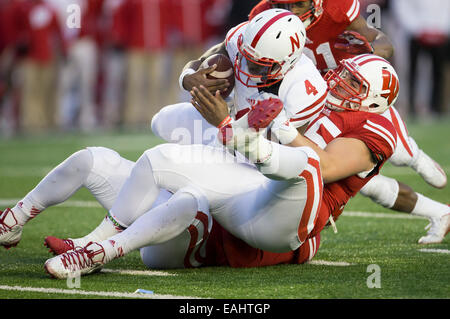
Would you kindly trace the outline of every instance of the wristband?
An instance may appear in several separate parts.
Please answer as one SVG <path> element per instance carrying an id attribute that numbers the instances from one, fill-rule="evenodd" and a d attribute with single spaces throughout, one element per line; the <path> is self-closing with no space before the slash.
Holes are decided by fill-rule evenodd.
<path id="1" fill-rule="evenodd" d="M 232 119 L 229 114 L 217 127 L 220 129 L 229 124 L 232 120 Z"/>
<path id="2" fill-rule="evenodd" d="M 179 85 L 182 90 L 186 90 L 183 86 L 183 80 L 186 75 L 189 75 L 195 73 L 196 71 L 191 68 L 188 68 L 182 72 L 179 78 Z"/>

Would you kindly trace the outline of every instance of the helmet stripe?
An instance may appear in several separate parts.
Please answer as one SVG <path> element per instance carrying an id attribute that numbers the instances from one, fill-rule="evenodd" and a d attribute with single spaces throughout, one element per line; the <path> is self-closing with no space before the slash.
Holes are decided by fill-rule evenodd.
<path id="1" fill-rule="evenodd" d="M 374 58 L 367 59 L 361 62 L 357 63 L 360 66 L 362 66 L 367 63 L 373 61 L 377 61 L 388 62 L 384 59 L 379 57 L 372 57 Z"/>
<path id="2" fill-rule="evenodd" d="M 363 55 L 359 55 L 352 59 L 354 60 L 351 61 L 355 62 L 361 59 L 370 57 L 374 57 L 374 55 L 372 54 L 361 54 Z"/>
<path id="3" fill-rule="evenodd" d="M 280 19 L 286 16 L 291 15 L 295 15 L 291 12 L 284 12 L 274 17 L 267 22 L 258 32 L 255 36 L 251 44 L 251 47 L 255 48 L 258 42 L 262 36 L 265 31 L 273 24 Z"/>

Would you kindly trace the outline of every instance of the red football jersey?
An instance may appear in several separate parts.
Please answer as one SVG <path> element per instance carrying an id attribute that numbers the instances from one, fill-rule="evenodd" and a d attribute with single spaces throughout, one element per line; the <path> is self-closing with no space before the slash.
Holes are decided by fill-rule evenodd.
<path id="1" fill-rule="evenodd" d="M 311 122 L 305 132 L 305 136 L 322 148 L 336 138 L 354 138 L 363 141 L 370 150 L 377 164 L 372 171 L 351 176 L 339 181 L 324 185 L 322 203 L 315 226 L 305 242 L 295 251 L 284 253 L 273 253 L 254 248 L 229 233 L 215 221 L 207 246 L 207 265 L 226 265 L 234 267 L 250 267 L 292 263 L 299 264 L 310 260 L 316 253 L 320 243 L 320 232 L 326 224 L 331 214 L 337 218 L 350 198 L 357 194 L 362 187 L 374 176 L 375 176 L 386 161 L 394 152 L 396 145 L 396 132 L 391 122 L 384 117 L 375 113 L 346 111 L 338 112 L 325 108 L 316 119 Z"/>
<path id="2" fill-rule="evenodd" d="M 342 137 L 359 139 L 365 143 L 370 150 L 374 158 L 378 163 L 372 171 L 351 176 L 336 182 L 325 184 L 323 193 L 322 204 L 315 227 L 309 236 L 313 236 L 319 233 L 326 224 L 331 213 L 335 220 L 342 212 L 349 199 L 357 194 L 362 187 L 374 176 L 379 173 L 379 171 L 386 161 L 394 152 L 396 145 L 397 135 L 394 127 L 390 121 L 381 115 L 365 112 L 358 112 L 348 111 L 338 112 L 325 108 L 320 115 L 320 116 L 310 123 L 304 135 L 320 147 L 325 148 L 327 144 L 336 138 Z"/>
<path id="3" fill-rule="evenodd" d="M 307 37 L 304 52 L 309 58 L 311 58 L 321 72 L 325 73 L 330 69 L 336 68 L 340 60 L 350 58 L 354 56 L 342 50 L 335 49 L 334 45 L 338 36 L 359 16 L 360 4 L 358 0 L 323 0 L 323 13 L 318 22 L 307 29 Z M 249 16 L 249 20 L 257 14 L 263 11 L 271 8 L 271 6 L 266 0 L 262 0 L 259 4 L 254 7 Z"/>
<path id="4" fill-rule="evenodd" d="M 204 266 L 228 266 L 236 268 L 241 267 L 258 267 L 282 264 L 302 264 L 312 259 L 317 252 L 320 244 L 320 234 L 308 239 L 296 250 L 284 253 L 275 253 L 253 248 L 243 241 L 227 232 L 215 219 L 206 246 L 206 257 L 204 261 Z"/>

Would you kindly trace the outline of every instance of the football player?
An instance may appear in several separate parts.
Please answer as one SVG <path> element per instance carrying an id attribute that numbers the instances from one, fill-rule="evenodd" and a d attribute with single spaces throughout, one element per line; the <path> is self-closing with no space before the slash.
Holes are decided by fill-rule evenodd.
<path id="1" fill-rule="evenodd" d="M 330 69 L 335 69 L 338 61 L 361 54 L 372 53 L 389 59 L 393 54 L 394 50 L 387 36 L 381 31 L 369 26 L 360 14 L 360 4 L 358 0 L 263 0 L 255 6 L 249 15 L 249 19 L 253 19 L 258 13 L 271 8 L 283 8 L 291 11 L 302 19 L 306 28 L 307 36 L 304 53 L 313 60 L 317 67 L 323 74 Z M 446 205 L 433 200 L 414 191 L 411 187 L 394 179 L 379 174 L 361 190 L 361 194 L 370 198 L 375 202 L 385 207 L 401 212 L 409 213 L 429 218 L 430 222 L 428 234 L 419 239 L 419 243 L 424 244 L 438 243 L 442 241 L 442 237 L 438 235 L 445 227 L 445 222 L 440 218 L 447 209 Z M 409 134 L 405 124 L 395 107 L 390 107 L 388 111 L 381 109 L 377 111 L 392 122 L 397 131 L 397 149 L 389 161 L 395 166 L 409 166 L 414 170 L 430 185 L 437 188 L 445 188 L 447 181 L 446 174 L 439 165 L 422 150 L 418 146 L 414 139 Z M 385 83 L 389 85 L 398 85 L 398 83 Z"/>
<path id="2" fill-rule="evenodd" d="M 215 65 L 208 68 L 199 68 L 203 61 L 213 54 L 220 53 L 229 57 L 234 64 L 235 82 L 234 91 L 227 101 L 231 111 L 230 116 L 237 119 L 247 112 L 259 95 L 263 92 L 275 94 L 281 99 L 295 127 L 302 127 L 318 114 L 324 106 L 326 95 L 326 83 L 311 60 L 302 54 L 305 44 L 306 34 L 301 20 L 289 11 L 281 9 L 272 9 L 261 13 L 257 19 L 241 23 L 230 30 L 223 42 L 214 46 L 203 54 L 199 59 L 188 62 L 180 76 L 180 84 L 183 89 L 190 91 L 195 87 L 202 85 L 214 94 L 218 90 L 224 89 L 228 86 L 227 80 L 215 79 L 208 79 L 205 75 L 214 71 Z M 206 144 L 211 141 L 206 138 L 212 136 L 214 141 L 217 132 L 217 128 L 208 123 L 189 102 L 163 107 L 160 112 L 153 117 L 151 125 L 153 133 L 166 141 L 187 144 L 201 143 Z M 288 144 L 295 135 L 285 134 L 281 139 L 283 144 Z M 183 131 L 187 137 L 182 136 Z"/>
<path id="3" fill-rule="evenodd" d="M 391 123 L 382 116 L 369 111 L 369 106 L 363 105 L 362 101 L 378 96 L 384 89 L 379 85 L 367 85 L 387 73 L 396 78 L 395 70 L 382 58 L 368 59 L 358 61 L 350 60 L 331 84 L 331 95 L 342 102 L 324 110 L 315 121 L 324 125 L 311 124 L 306 131 L 314 143 L 297 134 L 295 141 L 300 147 L 289 147 L 270 141 L 263 136 L 263 130 L 283 110 L 281 101 L 274 96 L 257 102 L 253 108 L 238 120 L 232 120 L 220 129 L 220 140 L 231 150 L 237 150 L 254 163 L 258 169 L 246 163 L 236 163 L 231 154 L 220 149 L 204 145 L 163 144 L 146 151 L 136 163 L 110 211 L 110 215 L 122 226 L 128 226 L 125 230 L 101 242 L 92 242 L 81 249 L 69 251 L 46 261 L 45 268 L 55 278 L 65 278 L 76 273 L 83 275 L 91 273 L 110 261 L 119 258 L 136 249 L 170 240 L 186 229 L 199 214 L 208 212 L 230 233 L 254 248 L 274 253 L 288 253 L 296 250 L 321 231 L 329 219 L 339 215 L 349 198 L 356 194 L 363 185 L 376 175 L 395 149 L 396 133 Z M 218 91 L 214 96 L 204 86 L 192 91 L 195 106 L 210 124 L 215 125 L 223 122 L 228 107 Z M 165 204 L 150 209 L 161 188 L 167 189 L 175 194 Z M 384 98 L 377 99 L 378 105 L 372 103 L 370 107 L 384 107 L 395 100 L 397 93 L 394 89 Z M 136 214 L 140 216 L 129 224 Z M 328 182 L 324 187 L 322 179 Z"/>
<path id="4" fill-rule="evenodd" d="M 261 14 L 262 19 L 244 28 L 240 25 L 231 31 L 228 40 L 230 50 L 249 50 L 251 42 L 266 55 L 266 60 L 275 57 L 272 61 L 271 73 L 263 80 L 264 73 L 259 74 L 253 79 L 255 84 L 248 82 L 243 84 L 246 74 L 240 77 L 242 91 L 248 90 L 257 97 L 259 87 L 269 87 L 275 81 L 281 85 L 284 76 L 299 71 L 292 68 L 298 62 L 303 70 L 311 73 L 309 77 L 291 76 L 303 80 L 296 86 L 295 80 L 285 81 L 285 90 L 297 91 L 306 95 L 303 99 L 295 99 L 286 93 L 286 106 L 295 106 L 297 122 L 304 121 L 307 117 L 315 115 L 323 108 L 325 98 L 326 84 L 311 62 L 306 57 L 300 58 L 301 53 L 304 43 L 304 29 L 301 20 L 288 11 L 276 9 Z M 115 152 L 101 148 L 90 148 L 75 154 L 48 175 L 52 175 L 41 183 L 22 201 L 11 210 L 7 209 L 2 216 L 2 237 L 0 241 L 4 246 L 13 246 L 20 240 L 21 230 L 24 223 L 50 205 L 66 198 L 82 186 L 88 187 L 105 208 L 111 205 L 110 201 L 117 192 L 119 186 L 100 191 L 102 184 L 122 185 L 113 181 L 120 181 L 127 174 L 109 176 L 105 175 L 103 169 L 111 167 L 110 162 L 114 163 L 118 172 L 130 166 L 130 162 L 119 160 Z M 48 180 L 66 174 L 72 170 L 68 167 L 75 167 L 77 171 L 84 172 L 70 186 L 58 188 L 59 192 L 48 195 L 46 199 L 36 200 L 32 199 L 39 193 L 44 194 L 48 192 Z M 94 240 L 116 230 L 108 226 L 111 219 L 106 218 L 93 233 L 85 237 Z M 278 49 L 273 52 L 263 52 L 268 46 L 274 38 L 278 40 Z M 240 102 L 245 105 L 247 110 L 253 101 L 240 95 Z M 24 211 L 27 213 L 16 218 L 16 211 Z M 244 29 L 247 33 L 247 40 L 242 40 L 242 35 Z M 92 167 L 95 167 L 96 174 L 90 175 Z M 239 70 L 243 72 L 247 70 L 245 66 L 241 66 Z M 303 114 L 301 110 L 303 105 L 308 108 Z M 258 56 L 262 62 L 266 63 L 263 56 Z M 314 90 L 310 93 L 303 93 L 308 89 Z M 239 48 L 237 46 L 238 37 L 241 41 Z M 189 104 L 190 108 L 195 112 L 197 112 L 193 106 Z M 252 41 L 251 38 L 257 38 L 259 41 Z M 241 59 L 242 64 L 247 62 Z M 279 31 L 283 31 L 281 37 Z M 174 119 L 179 118 L 178 114 Z"/>

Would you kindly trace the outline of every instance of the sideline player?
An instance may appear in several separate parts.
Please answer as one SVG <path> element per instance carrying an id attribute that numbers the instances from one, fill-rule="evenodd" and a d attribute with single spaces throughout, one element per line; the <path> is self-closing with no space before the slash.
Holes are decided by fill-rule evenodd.
<path id="1" fill-rule="evenodd" d="M 255 6 L 249 15 L 249 20 L 262 11 L 273 8 L 282 8 L 290 10 L 301 18 L 304 23 L 307 33 L 307 38 L 304 53 L 313 60 L 318 68 L 323 74 L 331 69 L 335 69 L 338 61 L 361 54 L 372 53 L 388 59 L 393 55 L 394 50 L 388 37 L 381 31 L 369 26 L 360 14 L 360 4 L 358 0 L 263 0 Z M 375 202 L 387 208 L 429 218 L 430 222 L 428 234 L 419 239 L 419 243 L 424 244 L 438 243 L 443 239 L 438 235 L 441 229 L 446 227 L 440 217 L 446 210 L 446 206 L 416 192 L 409 186 L 399 181 L 379 174 L 361 190 L 361 194 L 370 198 Z M 378 111 L 392 122 L 397 131 L 397 149 L 389 161 L 396 166 L 409 166 L 415 171 L 430 185 L 437 188 L 445 188 L 447 181 L 446 174 L 438 164 L 419 148 L 415 141 L 409 134 L 405 124 L 394 106 L 386 110 Z M 395 85 L 395 83 L 386 83 L 386 85 Z"/>
<path id="2" fill-rule="evenodd" d="M 91 242 L 82 249 L 70 251 L 50 259 L 45 264 L 46 269 L 53 277 L 64 278 L 75 272 L 82 275 L 90 273 L 112 260 L 125 255 L 135 249 L 169 240 L 186 228 L 198 212 L 209 211 L 222 226 L 234 235 L 253 247 L 277 253 L 289 252 L 298 248 L 309 238 L 318 234 L 331 216 L 335 215 L 356 192 L 376 174 L 395 149 L 396 133 L 391 123 L 380 115 L 363 111 L 369 108 L 356 104 L 354 95 L 345 95 L 346 89 L 364 87 L 370 97 L 379 90 L 369 90 L 365 77 L 354 78 L 362 74 L 370 78 L 382 76 L 383 68 L 387 69 L 393 77 L 397 75 L 389 64 L 381 59 L 361 65 L 358 74 L 346 67 L 333 91 L 338 96 L 345 98 L 344 105 L 354 110 L 333 111 L 326 108 L 319 116 L 318 121 L 330 121 L 339 132 L 336 136 L 312 126 L 313 133 L 326 144 L 323 149 L 317 148 L 320 156 L 308 146 L 288 147 L 270 141 L 263 137 L 263 131 L 255 132 L 252 128 L 264 129 L 276 115 L 275 109 L 282 107 L 279 99 L 271 98 L 264 100 L 240 119 L 221 128 L 221 135 L 229 137 L 223 140 L 228 148 L 244 153 L 265 175 L 259 173 L 253 166 L 233 161 L 231 154 L 206 145 L 189 145 L 163 144 L 145 152 L 137 162 L 114 203 L 110 215 L 120 224 L 125 225 L 130 217 L 141 211 L 140 216 L 124 231 L 101 242 Z M 218 91 L 214 97 L 205 87 L 192 91 L 195 105 L 213 126 L 224 120 L 223 113 L 228 110 Z M 159 192 L 159 186 L 175 193 L 167 203 L 147 211 Z M 324 187 L 320 180 L 323 168 L 324 178 L 330 182 Z M 244 143 L 238 142 L 244 136 L 249 139 Z M 300 144 L 304 143 L 301 136 L 297 135 Z"/>

